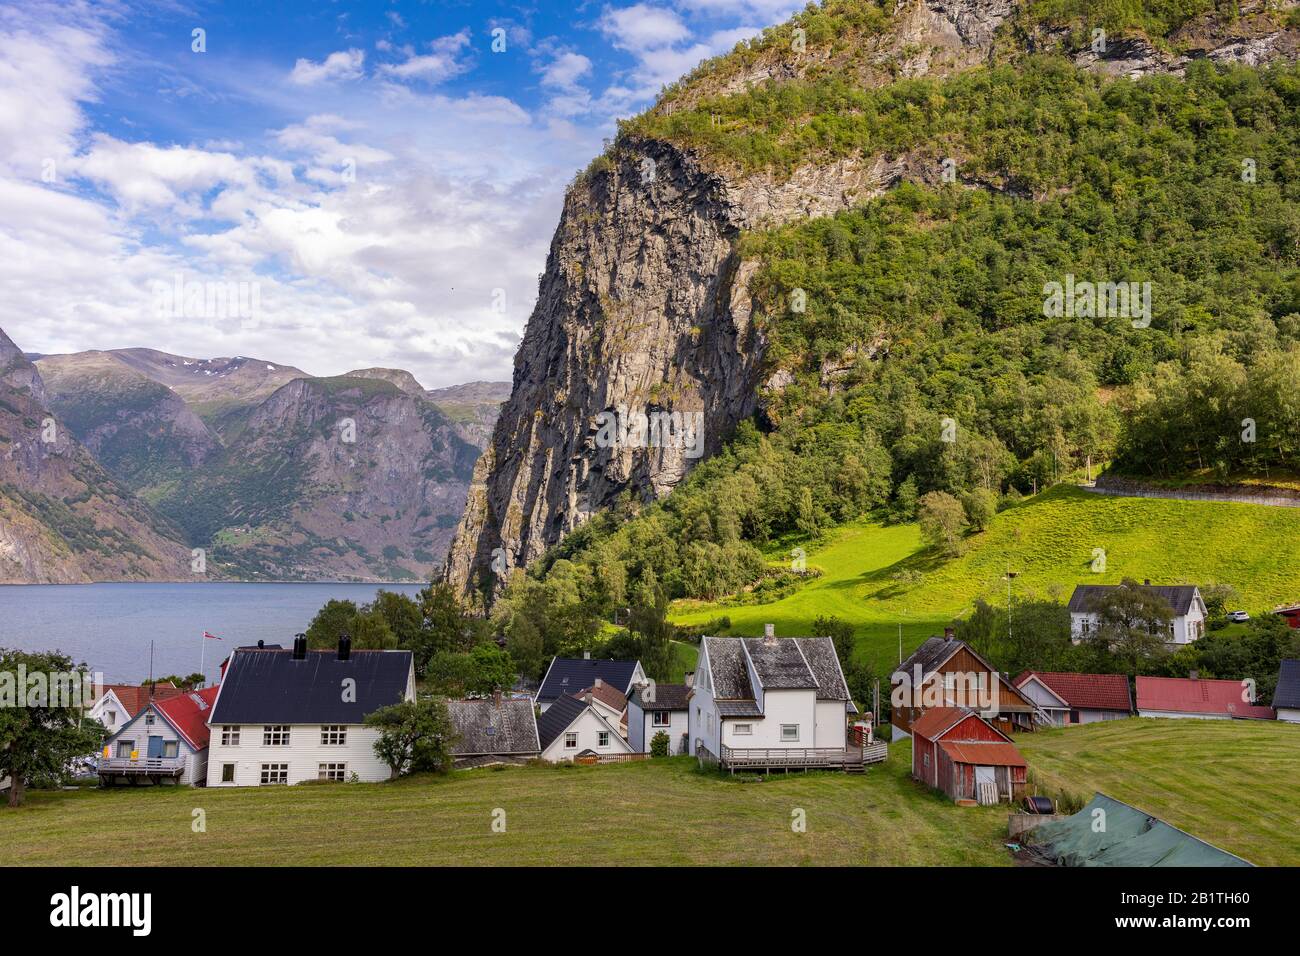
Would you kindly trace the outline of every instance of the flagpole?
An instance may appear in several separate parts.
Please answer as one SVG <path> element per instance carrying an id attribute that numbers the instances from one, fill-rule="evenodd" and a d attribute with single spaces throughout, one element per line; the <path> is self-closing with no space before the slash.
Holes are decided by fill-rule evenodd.
<path id="1" fill-rule="evenodd" d="M 206 632 L 201 632 L 201 659 L 200 672 L 203 676 L 203 683 L 206 683 L 206 673 L 204 667 L 206 644 Z"/>

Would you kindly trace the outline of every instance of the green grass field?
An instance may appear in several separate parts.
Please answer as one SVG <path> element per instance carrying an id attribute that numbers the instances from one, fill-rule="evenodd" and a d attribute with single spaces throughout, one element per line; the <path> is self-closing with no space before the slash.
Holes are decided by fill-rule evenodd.
<path id="1" fill-rule="evenodd" d="M 1255 614 L 1300 596 L 1300 566 L 1294 544 L 1300 534 L 1300 509 L 1226 503 L 1101 496 L 1073 487 L 1059 486 L 998 514 L 986 531 L 967 539 L 967 550 L 960 557 L 945 559 L 924 547 L 917 526 L 858 523 L 834 531 L 820 548 L 809 549 L 808 564 L 824 572 L 792 594 L 771 604 L 732 606 L 678 601 L 671 616 L 676 623 L 700 625 L 722 615 L 730 617 L 732 634 L 759 635 L 764 623 L 775 623 L 778 635 L 806 634 L 817 615 L 834 615 L 856 625 L 862 658 L 880 673 L 897 660 L 900 623 L 906 652 L 969 611 L 978 597 L 1005 606 L 1007 567 L 1019 573 L 1013 585 L 1018 596 L 1055 597 L 1065 601 L 1078 583 L 1116 583 L 1126 577 L 1162 583 L 1230 583 L 1242 595 L 1241 606 Z M 1094 549 L 1105 550 L 1105 573 L 1093 573 Z"/>
<path id="2" fill-rule="evenodd" d="M 1276 722 L 1130 719 L 1022 735 L 1016 741 L 1037 779 L 1052 787 L 1059 787 L 1088 798 L 1095 789 L 1139 807 L 1203 839 L 1260 865 L 1300 865 L 1300 829 L 1297 825 L 1295 787 L 1300 778 L 1300 726 Z"/>
<path id="3" fill-rule="evenodd" d="M 343 784 L 231 790 L 160 788 L 31 792 L 26 805 L 14 811 L 0 806 L 0 866 L 67 863 L 91 865 L 506 864 L 698 865 L 1007 865 L 1005 808 L 961 808 L 910 780 L 907 744 L 895 744 L 888 761 L 860 776 L 825 773 L 778 775 L 762 782 L 745 782 L 696 771 L 690 757 L 587 768 L 532 767 L 458 772 L 444 777 L 420 776 L 389 784 Z M 1294 788 L 1300 777 L 1300 727 L 1267 723 L 1136 719 L 1019 736 L 1017 741 L 1037 781 L 1084 797 L 1098 788 L 1261 865 L 1300 865 L 1300 828 L 1295 827 Z M 206 833 L 192 831 L 195 809 L 206 812 Z M 492 832 L 493 812 L 505 811 L 506 832 Z M 793 813 L 805 812 L 806 833 L 792 831 Z"/>
<path id="4" fill-rule="evenodd" d="M 343 784 L 232 790 L 152 788 L 30 793 L 27 805 L 14 811 L 0 806 L 0 864 L 177 865 L 335 864 L 628 865 L 888 865 L 1006 865 L 1012 861 L 1002 845 L 1007 816 L 996 808 L 960 809 L 907 778 L 908 752 L 897 747 L 889 762 L 858 776 L 829 773 L 791 774 L 752 784 L 697 772 L 692 757 L 585 768 L 532 767 L 457 772 L 446 777 L 417 777 L 390 784 Z M 206 812 L 206 833 L 192 832 L 193 810 Z M 493 833 L 493 811 L 505 811 L 506 833 Z M 795 810 L 805 811 L 806 833 L 791 830 Z"/>

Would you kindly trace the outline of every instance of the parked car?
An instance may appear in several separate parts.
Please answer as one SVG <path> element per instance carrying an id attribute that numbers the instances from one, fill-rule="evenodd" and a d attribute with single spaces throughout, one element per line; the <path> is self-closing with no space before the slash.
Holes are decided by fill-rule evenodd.
<path id="1" fill-rule="evenodd" d="M 1227 613 L 1227 618 L 1230 622 L 1237 623 L 1243 623 L 1250 620 L 1250 616 L 1245 610 L 1235 610 Z"/>

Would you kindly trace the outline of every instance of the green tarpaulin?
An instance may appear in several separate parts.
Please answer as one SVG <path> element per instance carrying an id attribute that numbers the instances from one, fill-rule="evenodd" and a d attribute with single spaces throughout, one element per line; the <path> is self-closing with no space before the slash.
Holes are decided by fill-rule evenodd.
<path id="1" fill-rule="evenodd" d="M 1046 862 L 1064 866 L 1116 866 L 1139 867 L 1166 866 L 1252 866 L 1247 861 L 1221 850 L 1138 809 L 1098 792 L 1084 809 L 1065 819 L 1044 824 L 1033 831 L 1033 854 Z"/>

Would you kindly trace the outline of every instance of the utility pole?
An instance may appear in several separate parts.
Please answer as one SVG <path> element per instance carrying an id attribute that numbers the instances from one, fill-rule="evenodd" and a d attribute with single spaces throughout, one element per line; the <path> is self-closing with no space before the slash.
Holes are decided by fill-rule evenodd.
<path id="1" fill-rule="evenodd" d="M 1007 582 L 1008 593 L 1007 602 L 1008 624 L 1008 641 L 1010 646 L 1012 639 L 1012 583 L 1017 574 L 1011 570 L 1008 564 L 1005 578 Z"/>

